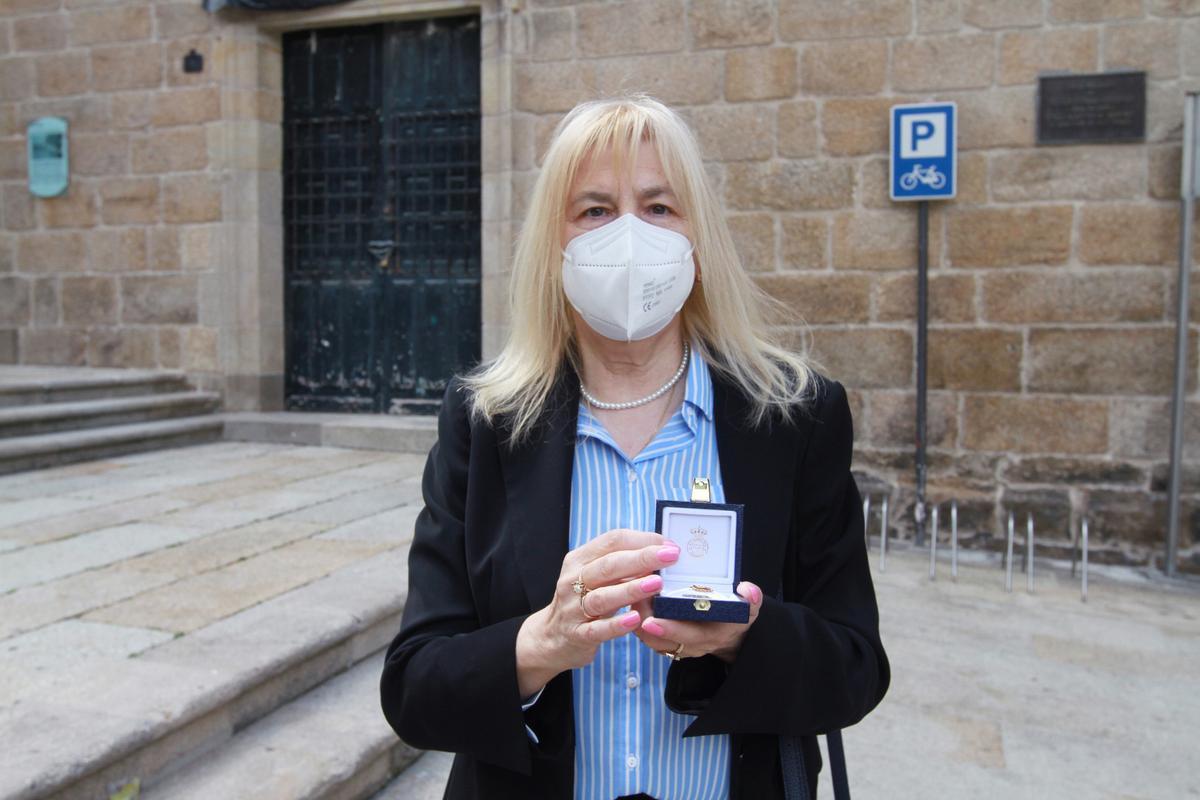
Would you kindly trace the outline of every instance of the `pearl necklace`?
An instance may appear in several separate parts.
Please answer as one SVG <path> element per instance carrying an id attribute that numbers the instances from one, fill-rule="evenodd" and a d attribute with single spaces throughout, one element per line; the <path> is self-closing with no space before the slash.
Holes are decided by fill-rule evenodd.
<path id="1" fill-rule="evenodd" d="M 668 382 L 651 394 L 636 400 L 612 403 L 600 401 L 588 392 L 581 381 L 580 386 L 581 394 L 590 405 L 603 410 L 626 410 L 647 404 L 657 399 L 674 387 L 685 373 L 689 359 L 689 345 L 684 341 L 683 346 L 683 355 L 678 369 Z"/>

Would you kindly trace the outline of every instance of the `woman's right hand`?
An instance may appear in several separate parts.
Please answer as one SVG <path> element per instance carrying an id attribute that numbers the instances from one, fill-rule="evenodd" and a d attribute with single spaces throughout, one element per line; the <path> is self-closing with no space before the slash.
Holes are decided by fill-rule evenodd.
<path id="1" fill-rule="evenodd" d="M 641 615 L 632 609 L 622 616 L 612 616 L 618 609 L 635 604 L 658 593 L 662 586 L 662 579 L 653 572 L 678 561 L 679 547 L 658 533 L 613 528 L 565 555 L 553 598 L 548 606 L 530 615 L 519 630 L 516 642 L 517 673 L 522 698 L 530 697 L 562 671 L 589 665 L 601 643 L 633 632 L 641 623 Z M 589 589 L 582 601 L 572 586 L 578 579 Z"/>

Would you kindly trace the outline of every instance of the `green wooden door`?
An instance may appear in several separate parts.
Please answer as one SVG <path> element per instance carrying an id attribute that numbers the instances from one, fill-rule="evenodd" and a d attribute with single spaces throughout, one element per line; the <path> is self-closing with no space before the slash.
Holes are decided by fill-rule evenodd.
<path id="1" fill-rule="evenodd" d="M 402 410 L 423 409 L 440 398 L 449 377 L 476 364 L 480 350 L 480 189 L 479 28 L 476 16 L 291 33 L 284 38 L 284 162 L 286 402 L 289 409 L 395 413 Z"/>

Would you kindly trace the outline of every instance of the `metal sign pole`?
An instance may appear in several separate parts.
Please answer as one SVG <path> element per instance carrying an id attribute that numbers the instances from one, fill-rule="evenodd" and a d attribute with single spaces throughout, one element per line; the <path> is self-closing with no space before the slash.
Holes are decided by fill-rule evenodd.
<path id="1" fill-rule="evenodd" d="M 1187 373 L 1187 359 L 1188 321 L 1192 259 L 1192 224 L 1196 186 L 1197 154 L 1197 137 L 1200 133 L 1200 120 L 1198 116 L 1198 93 L 1190 92 L 1186 95 L 1184 116 L 1183 159 L 1181 182 L 1180 264 L 1177 286 L 1177 310 L 1176 349 L 1172 421 L 1168 509 L 1168 532 L 1165 559 L 1166 575 L 1175 577 L 1180 518 L 1180 498 L 1183 438 L 1183 419 Z"/>
<path id="2" fill-rule="evenodd" d="M 917 322 L 916 473 L 917 493 L 915 511 L 916 533 L 916 546 L 923 546 L 925 533 L 926 484 L 927 392 L 928 291 L 928 201 L 922 200 L 917 203 L 918 215 L 918 269 Z"/>
<path id="3" fill-rule="evenodd" d="M 928 293 L 928 200 L 953 200 L 957 190 L 957 107 L 954 102 L 898 104 L 890 109 L 889 140 L 889 196 L 894 201 L 915 201 L 918 209 L 918 258 L 916 416 L 916 497 L 914 507 L 915 545 L 924 546 L 926 527 L 926 485 L 927 409 L 926 392 Z"/>

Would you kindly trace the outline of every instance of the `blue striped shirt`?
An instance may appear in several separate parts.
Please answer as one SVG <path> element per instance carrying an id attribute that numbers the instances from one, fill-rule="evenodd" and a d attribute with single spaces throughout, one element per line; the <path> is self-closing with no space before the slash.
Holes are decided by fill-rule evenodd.
<path id="1" fill-rule="evenodd" d="M 682 738 L 683 731 L 695 718 L 670 712 L 663 700 L 666 674 L 671 662 L 630 634 L 602 644 L 592 664 L 573 671 L 575 731 L 575 799 L 602 800 L 642 791 L 660 800 L 725 800 L 729 790 L 729 736 L 723 735 Z M 683 404 L 651 442 L 630 461 L 584 403 L 580 405 L 571 489 L 570 548 L 574 549 L 614 527 L 654 531 L 656 499 L 689 500 L 692 478 L 709 477 L 714 502 L 724 502 L 713 420 L 713 390 L 708 366 L 697 356 L 689 367 Z"/>

